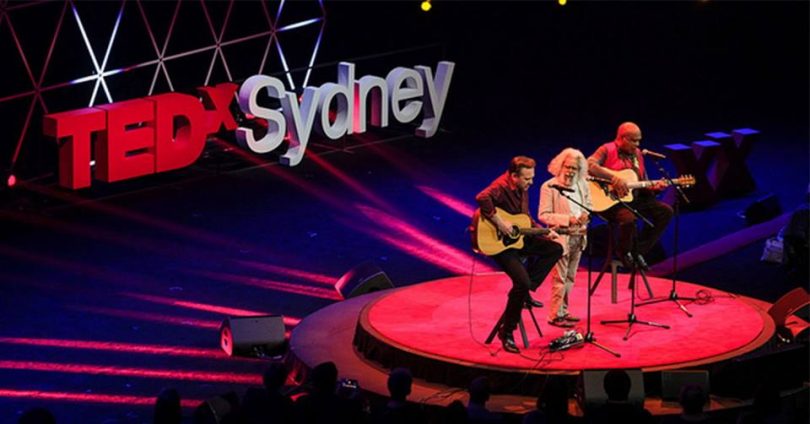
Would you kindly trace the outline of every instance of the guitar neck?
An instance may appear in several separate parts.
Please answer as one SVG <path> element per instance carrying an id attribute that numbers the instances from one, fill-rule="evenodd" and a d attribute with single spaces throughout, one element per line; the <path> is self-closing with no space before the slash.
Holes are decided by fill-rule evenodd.
<path id="1" fill-rule="evenodd" d="M 531 227 L 529 228 L 520 228 L 519 232 L 523 235 L 530 235 L 534 236 L 539 235 L 545 235 L 549 234 L 550 229 L 544 228 Z"/>
<path id="2" fill-rule="evenodd" d="M 631 182 L 627 184 L 628 189 L 646 188 L 651 186 L 659 182 L 664 182 L 668 184 L 669 183 L 665 180 L 644 180 L 646 181 L 641 181 Z"/>

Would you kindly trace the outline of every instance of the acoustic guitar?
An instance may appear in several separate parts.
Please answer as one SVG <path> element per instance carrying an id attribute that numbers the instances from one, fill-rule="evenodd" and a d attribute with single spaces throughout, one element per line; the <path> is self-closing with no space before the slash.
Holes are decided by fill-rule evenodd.
<path id="1" fill-rule="evenodd" d="M 649 187 L 660 182 L 669 185 L 669 181 L 664 179 L 658 180 L 645 180 L 639 181 L 636 173 L 631 168 L 618 171 L 610 171 L 610 173 L 620 177 L 627 181 L 628 193 L 622 198 L 617 198 L 613 187 L 609 180 L 595 177 L 590 177 L 588 180 L 591 195 L 592 209 L 596 212 L 602 212 L 617 204 L 620 200 L 624 202 L 631 202 L 633 199 L 633 189 Z M 695 178 L 690 175 L 684 175 L 671 181 L 676 185 L 686 187 L 691 186 L 695 184 Z"/>
<path id="2" fill-rule="evenodd" d="M 509 249 L 521 249 L 524 245 L 524 236 L 547 235 L 552 231 L 548 228 L 532 227 L 532 220 L 527 214 L 510 214 L 501 209 L 496 207 L 496 215 L 513 224 L 511 234 L 505 234 L 499 230 L 495 224 L 481 215 L 479 209 L 474 213 L 471 229 L 471 233 L 473 248 L 476 252 L 491 256 L 495 255 Z M 553 230 L 559 234 L 582 234 L 582 231 L 561 228 Z"/>

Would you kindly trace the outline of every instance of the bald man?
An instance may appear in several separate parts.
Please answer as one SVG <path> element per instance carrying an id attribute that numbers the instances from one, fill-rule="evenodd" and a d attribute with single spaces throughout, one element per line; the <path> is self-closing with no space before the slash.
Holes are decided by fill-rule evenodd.
<path id="1" fill-rule="evenodd" d="M 671 207 L 657 200 L 655 196 L 664 188 L 665 184 L 656 184 L 646 189 L 635 189 L 633 201 L 628 204 L 653 223 L 654 227 L 644 226 L 637 239 L 637 258 L 631 256 L 633 238 L 637 225 L 635 215 L 620 204 L 615 205 L 600 214 L 607 220 L 619 225 L 618 252 L 625 266 L 630 266 L 634 260 L 639 267 L 646 269 L 647 265 L 643 255 L 651 250 L 665 229 L 673 214 Z M 642 154 L 639 148 L 642 138 L 642 132 L 638 125 L 632 122 L 625 122 L 618 127 L 616 138 L 600 146 L 588 159 L 589 175 L 610 180 L 617 195 L 622 198 L 628 192 L 627 181 L 611 172 L 632 169 L 640 181 L 648 179 Z"/>

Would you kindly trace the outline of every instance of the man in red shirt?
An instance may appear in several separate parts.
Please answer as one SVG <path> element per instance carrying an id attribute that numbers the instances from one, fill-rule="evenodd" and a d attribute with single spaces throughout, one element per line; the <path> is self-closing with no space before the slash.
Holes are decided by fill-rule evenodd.
<path id="1" fill-rule="evenodd" d="M 655 195 L 666 186 L 660 182 L 646 189 L 638 188 L 634 193 L 634 199 L 628 204 L 653 223 L 654 227 L 644 226 L 637 240 L 636 258 L 631 257 L 633 238 L 636 231 L 636 216 L 630 211 L 618 203 L 600 214 L 607 220 L 618 224 L 620 229 L 618 248 L 621 260 L 628 266 L 635 262 L 640 268 L 646 268 L 647 264 L 643 257 L 657 242 L 673 214 L 672 207 L 656 199 Z M 610 180 L 616 195 L 620 198 L 628 193 L 627 181 L 611 172 L 629 169 L 634 171 L 639 181 L 648 179 L 642 154 L 639 148 L 642 137 L 641 130 L 634 122 L 624 122 L 618 128 L 616 138 L 602 145 L 588 159 L 589 175 Z"/>

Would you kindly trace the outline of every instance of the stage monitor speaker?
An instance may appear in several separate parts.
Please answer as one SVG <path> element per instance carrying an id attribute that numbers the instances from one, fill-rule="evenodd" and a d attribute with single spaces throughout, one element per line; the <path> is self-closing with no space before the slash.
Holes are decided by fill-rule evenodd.
<path id="1" fill-rule="evenodd" d="M 808 359 L 808 345 L 803 343 L 789 343 L 775 344 L 767 343 L 757 350 L 718 364 L 712 371 L 711 381 L 713 394 L 720 396 L 744 399 L 755 397 L 757 387 L 772 386 L 779 390 L 795 390 L 804 386 L 810 363 Z"/>
<path id="2" fill-rule="evenodd" d="M 777 327 L 777 334 L 785 340 L 792 342 L 796 340 L 802 332 L 809 328 L 798 326 L 795 333 L 786 323 L 787 319 L 798 310 L 806 306 L 810 305 L 810 296 L 804 287 L 797 287 L 787 293 L 778 299 L 771 307 L 768 312 Z"/>
<path id="3" fill-rule="evenodd" d="M 609 370 L 583 370 L 580 374 L 577 389 L 577 399 L 580 404 L 580 408 L 587 413 L 597 409 L 604 405 L 607 401 L 608 397 L 604 387 L 604 378 Z M 628 400 L 633 404 L 643 408 L 645 396 L 645 391 L 643 374 L 640 369 L 625 369 L 631 380 L 631 386 L 628 396 Z"/>
<path id="4" fill-rule="evenodd" d="M 220 325 L 220 347 L 230 356 L 257 356 L 261 357 L 277 355 L 283 351 L 286 346 L 285 333 L 285 327 L 282 315 L 265 315 L 263 316 L 228 317 Z"/>
<path id="5" fill-rule="evenodd" d="M 774 194 L 770 194 L 757 200 L 746 208 L 742 214 L 746 221 L 747 225 L 753 225 L 768 221 L 776 217 L 782 213 L 782 209 L 778 197 Z"/>
<path id="6" fill-rule="evenodd" d="M 693 385 L 701 387 L 706 396 L 707 401 L 710 389 L 709 382 L 709 375 L 708 371 L 702 370 L 673 370 L 669 371 L 662 371 L 661 376 L 662 392 L 661 396 L 663 401 L 678 401 L 680 398 L 680 394 L 683 387 L 687 385 Z"/>
<path id="7" fill-rule="evenodd" d="M 351 269 L 340 278 L 335 285 L 338 292 L 346 299 L 381 290 L 393 288 L 393 284 L 386 274 L 377 265 L 369 261 L 360 264 Z"/>

